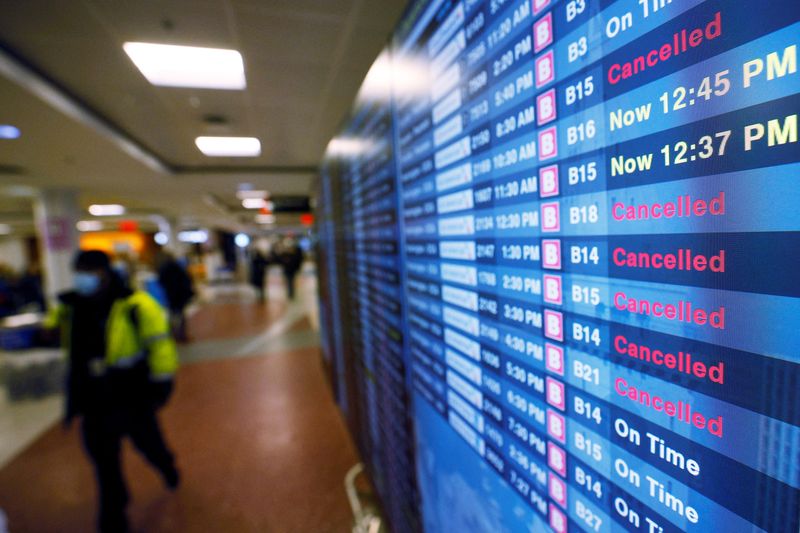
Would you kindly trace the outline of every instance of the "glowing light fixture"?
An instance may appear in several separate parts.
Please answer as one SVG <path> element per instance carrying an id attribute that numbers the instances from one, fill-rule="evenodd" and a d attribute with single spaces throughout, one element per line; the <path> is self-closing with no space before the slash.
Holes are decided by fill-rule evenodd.
<path id="1" fill-rule="evenodd" d="M 167 244 L 169 242 L 169 238 L 167 234 L 164 232 L 157 232 L 154 236 L 154 240 L 156 244 L 163 246 Z"/>
<path id="2" fill-rule="evenodd" d="M 88 209 L 89 213 L 95 216 L 119 216 L 125 214 L 126 211 L 124 206 L 117 204 L 92 204 Z"/>
<path id="3" fill-rule="evenodd" d="M 270 197 L 269 191 L 264 190 L 239 189 L 236 194 L 237 198 L 241 200 L 250 199 L 265 199 Z"/>
<path id="4" fill-rule="evenodd" d="M 100 231 L 104 227 L 102 222 L 94 220 L 85 220 L 77 222 L 76 226 L 79 231 L 84 232 Z"/>
<path id="5" fill-rule="evenodd" d="M 234 241 L 237 246 L 241 248 L 246 248 L 250 243 L 250 238 L 247 234 L 239 233 L 235 236 Z"/>
<path id="6" fill-rule="evenodd" d="M 122 47 L 136 66 L 151 84 L 159 86 L 232 90 L 246 89 L 246 82 L 242 57 L 236 50 L 135 42 L 126 42 Z"/>
<path id="7" fill-rule="evenodd" d="M 356 157 L 364 154 L 373 148 L 373 142 L 365 138 L 351 137 L 336 137 L 330 140 L 326 150 L 326 156 L 343 158 Z"/>
<path id="8" fill-rule="evenodd" d="M 182 231 L 178 233 L 178 240 L 185 243 L 205 243 L 208 239 L 208 233 L 204 230 L 189 230 L 187 231 Z"/>
<path id="9" fill-rule="evenodd" d="M 11 125 L 4 124 L 0 124 L 0 139 L 15 139 L 19 138 L 21 134 L 20 130 L 16 127 Z"/>
<path id="10" fill-rule="evenodd" d="M 251 137 L 221 137 L 201 136 L 196 138 L 195 143 L 198 148 L 204 155 L 212 157 L 254 157 L 261 154 L 261 147 L 260 142 L 257 138 Z"/>
<path id="11" fill-rule="evenodd" d="M 266 206 L 266 201 L 262 198 L 244 198 L 242 202 L 243 207 L 247 209 L 260 209 Z"/>

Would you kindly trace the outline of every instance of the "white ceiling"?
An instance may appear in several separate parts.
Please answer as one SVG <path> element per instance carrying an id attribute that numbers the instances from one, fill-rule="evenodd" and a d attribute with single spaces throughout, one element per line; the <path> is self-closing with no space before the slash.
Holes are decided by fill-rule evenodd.
<path id="1" fill-rule="evenodd" d="M 208 195 L 235 206 L 234 194 L 241 182 L 268 189 L 273 195 L 307 195 L 323 150 L 345 116 L 364 76 L 386 42 L 405 5 L 403 0 L 0 0 L 0 43 L 5 50 L 5 75 L 0 75 L 0 124 L 13 124 L 22 130 L 20 140 L 0 140 L 0 221 L 25 217 L 27 202 L 6 194 L 9 186 L 78 188 L 83 203 L 119 202 L 143 212 L 157 212 L 175 218 L 186 217 L 230 226 L 236 219 L 208 206 Z M 121 49 L 126 40 L 238 49 L 243 55 L 248 86 L 243 92 L 154 87 L 145 80 Z M 202 134 L 256 136 L 262 141 L 262 155 L 255 158 L 206 158 L 195 148 L 194 138 Z M 128 154 L 129 149 L 154 157 L 155 166 Z M 208 115 L 226 118 L 223 126 L 206 123 Z M 37 92 L 50 94 L 45 100 Z"/>

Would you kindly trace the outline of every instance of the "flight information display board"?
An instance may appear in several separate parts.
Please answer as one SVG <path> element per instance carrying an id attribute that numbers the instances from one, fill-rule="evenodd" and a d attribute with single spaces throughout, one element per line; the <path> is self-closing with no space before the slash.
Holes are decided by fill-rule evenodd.
<path id="1" fill-rule="evenodd" d="M 409 393 L 406 383 L 404 305 L 399 247 L 398 199 L 389 85 L 374 77 L 366 79 L 350 117 L 339 139 L 331 145 L 324 170 L 321 226 L 323 274 L 337 272 L 336 279 L 322 283 L 324 333 L 327 342 L 337 343 L 328 350 L 337 394 L 387 516 L 398 531 L 412 531 L 418 529 L 415 471 L 411 430 Z M 372 71 L 381 72 L 388 67 L 389 56 L 387 51 L 377 59 Z M 330 298 L 338 291 L 339 301 Z M 331 237 L 335 243 L 331 250 Z"/>
<path id="2" fill-rule="evenodd" d="M 392 38 L 390 79 L 397 185 L 400 263 L 403 271 L 404 357 L 412 405 L 421 524 L 424 531 L 687 532 L 799 532 L 800 523 L 800 277 L 796 272 L 800 254 L 800 147 L 798 143 L 800 4 L 795 0 L 437 0 L 412 2 Z"/>

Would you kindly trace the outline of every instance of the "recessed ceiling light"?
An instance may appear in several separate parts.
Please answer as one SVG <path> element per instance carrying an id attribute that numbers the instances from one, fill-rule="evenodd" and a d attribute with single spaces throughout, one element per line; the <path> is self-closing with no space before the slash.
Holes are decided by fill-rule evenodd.
<path id="1" fill-rule="evenodd" d="M 245 198 L 242 202 L 243 207 L 247 209 L 263 209 L 269 211 L 274 211 L 274 202 L 258 198 Z M 269 214 L 268 212 L 263 214 Z"/>
<path id="2" fill-rule="evenodd" d="M 260 142 L 257 138 L 251 137 L 219 137 L 201 136 L 196 138 L 195 143 L 196 145 L 204 155 L 212 157 L 253 157 L 261 154 Z"/>
<path id="3" fill-rule="evenodd" d="M 247 209 L 260 209 L 265 207 L 266 201 L 262 198 L 244 198 L 242 202 L 243 207 Z"/>
<path id="4" fill-rule="evenodd" d="M 89 213 L 95 216 L 116 216 L 123 215 L 126 211 L 124 206 L 117 204 L 92 204 L 88 209 Z"/>
<path id="5" fill-rule="evenodd" d="M 99 221 L 93 220 L 85 220 L 77 222 L 76 226 L 78 230 L 82 232 L 86 232 L 99 231 L 103 229 L 103 223 Z"/>
<path id="6" fill-rule="evenodd" d="M 126 42 L 123 46 L 124 50 L 138 68 L 151 84 L 159 86 L 238 90 L 246 88 L 244 68 L 241 54 L 237 50 L 132 42 Z"/>
<path id="7" fill-rule="evenodd" d="M 21 134 L 19 129 L 13 125 L 2 124 L 0 127 L 0 139 L 15 139 L 19 138 Z"/>
<path id="8" fill-rule="evenodd" d="M 157 232 L 154 236 L 154 240 L 158 245 L 165 246 L 169 241 L 169 237 L 167 233 L 163 232 Z"/>
<path id="9" fill-rule="evenodd" d="M 204 243 L 208 240 L 208 233 L 204 230 L 186 230 L 178 233 L 178 240 L 185 243 L 193 243 L 197 244 Z"/>
<path id="10" fill-rule="evenodd" d="M 241 200 L 248 199 L 265 199 L 270 197 L 269 192 L 265 190 L 239 189 L 236 194 L 237 198 Z"/>
<path id="11" fill-rule="evenodd" d="M 358 156 L 367 152 L 372 148 L 372 142 L 365 138 L 349 137 L 335 137 L 329 141 L 326 150 L 326 156 L 333 157 L 340 157 L 345 158 Z"/>

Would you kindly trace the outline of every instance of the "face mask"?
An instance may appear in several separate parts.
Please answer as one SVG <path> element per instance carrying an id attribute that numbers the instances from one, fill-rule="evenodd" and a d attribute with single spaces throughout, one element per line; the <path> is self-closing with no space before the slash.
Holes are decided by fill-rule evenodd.
<path id="1" fill-rule="evenodd" d="M 82 272 L 77 272 L 74 277 L 75 289 L 77 293 L 83 296 L 89 296 L 97 292 L 100 286 L 100 278 L 97 274 Z"/>

